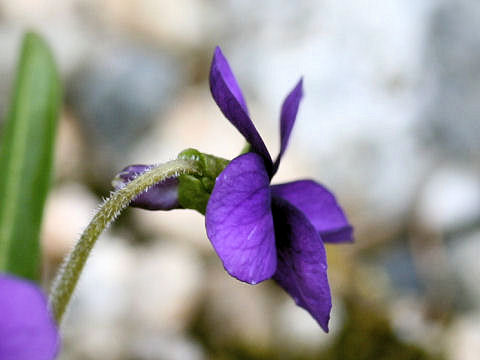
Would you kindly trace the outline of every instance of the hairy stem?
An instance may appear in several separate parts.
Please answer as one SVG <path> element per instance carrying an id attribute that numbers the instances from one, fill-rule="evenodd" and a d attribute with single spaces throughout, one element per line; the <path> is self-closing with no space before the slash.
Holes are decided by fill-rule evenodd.
<path id="1" fill-rule="evenodd" d="M 147 190 L 154 185 L 169 178 L 183 174 L 199 174 L 200 171 L 194 162 L 189 160 L 177 159 L 155 167 L 143 173 L 127 184 L 122 188 L 112 193 L 111 195 L 101 206 L 62 265 L 58 272 L 50 293 L 49 304 L 57 323 L 60 324 L 62 317 L 69 302 L 82 270 L 89 255 L 96 241 L 102 232 L 115 220 L 122 210 L 126 208 L 135 197 Z"/>

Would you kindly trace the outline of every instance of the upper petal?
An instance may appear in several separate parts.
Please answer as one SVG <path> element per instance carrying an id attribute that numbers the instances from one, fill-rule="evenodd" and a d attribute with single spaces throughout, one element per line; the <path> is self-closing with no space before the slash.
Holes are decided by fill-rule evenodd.
<path id="1" fill-rule="evenodd" d="M 283 198 L 288 201 L 304 213 L 305 215 L 320 234 L 324 242 L 353 242 L 353 228 L 349 223 L 341 207 L 337 202 L 335 197 L 328 189 L 312 180 L 301 180 L 293 182 L 271 186 L 272 195 Z"/>
<path id="2" fill-rule="evenodd" d="M 219 46 L 215 48 L 212 64 L 212 70 L 215 65 L 215 70 L 218 70 L 219 76 L 221 76 L 223 80 L 233 96 L 238 102 L 244 111 L 248 116 L 249 112 L 242 92 L 227 60 L 223 54 Z"/>
<path id="3" fill-rule="evenodd" d="M 229 274 L 242 281 L 254 284 L 271 277 L 276 269 L 276 256 L 274 230 L 270 202 L 269 176 L 265 169 L 263 159 L 255 153 L 248 153 L 233 159 L 230 163 L 218 177 L 207 206 L 205 219 L 207 235 Z"/>
<path id="4" fill-rule="evenodd" d="M 272 197 L 272 208 L 274 219 L 278 259 L 277 260 L 277 268 L 274 278 L 277 282 L 281 286 L 290 294 L 297 304 L 308 311 L 320 325 L 324 331 L 328 332 L 328 325 L 331 307 L 331 297 L 327 274 L 327 265 L 325 248 L 319 235 L 303 213 L 294 206 L 281 198 Z"/>
<path id="5" fill-rule="evenodd" d="M 210 75 L 210 87 L 213 98 L 225 116 L 238 130 L 252 146 L 253 150 L 262 156 L 266 162 L 267 167 L 272 167 L 272 160 L 264 143 L 249 116 L 245 101 L 237 82 L 226 59 L 218 46 L 215 50 L 211 66 Z"/>
<path id="6" fill-rule="evenodd" d="M 296 119 L 300 102 L 303 96 L 303 79 L 300 79 L 297 84 L 284 100 L 281 111 L 280 126 L 281 144 L 280 151 L 275 161 L 273 169 L 274 174 L 277 170 L 282 157 L 288 145 L 289 138 Z"/>
<path id="7" fill-rule="evenodd" d="M 59 337 L 55 323 L 47 308 L 47 303 L 42 291 L 34 284 L 19 278 L 0 273 L 0 359 L 5 360 L 50 360 L 55 358 L 60 344 Z"/>
<path id="8" fill-rule="evenodd" d="M 176 178 L 169 178 L 162 182 L 156 184 L 143 193 L 139 195 L 131 202 L 130 206 L 136 207 L 148 210 L 166 210 L 175 209 L 180 207 L 178 200 L 178 188 L 179 180 Z M 119 189 L 142 173 L 150 169 L 154 165 L 130 165 L 121 171 L 112 182 L 115 189 Z"/>

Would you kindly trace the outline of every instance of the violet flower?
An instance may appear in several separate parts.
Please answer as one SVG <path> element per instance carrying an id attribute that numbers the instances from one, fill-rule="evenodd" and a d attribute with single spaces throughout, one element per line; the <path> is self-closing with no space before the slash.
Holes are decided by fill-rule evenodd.
<path id="1" fill-rule="evenodd" d="M 41 289 L 29 281 L 5 274 L 0 274 L 0 360 L 50 360 L 55 358 L 60 342 L 56 326 L 52 317 L 47 308 L 47 301 Z"/>
<path id="2" fill-rule="evenodd" d="M 297 304 L 307 310 L 327 333 L 331 307 L 331 297 L 327 274 L 327 264 L 324 242 L 336 243 L 353 241 L 353 229 L 332 193 L 323 186 L 312 180 L 303 180 L 277 185 L 269 185 L 277 170 L 288 143 L 303 93 L 301 79 L 287 97 L 282 105 L 280 121 L 281 149 L 274 162 L 250 118 L 244 97 L 226 59 L 218 46 L 214 54 L 210 74 L 210 88 L 214 99 L 223 113 L 249 143 L 251 152 L 239 156 L 230 162 L 208 155 L 196 152 L 198 158 L 203 160 L 202 168 L 207 170 L 208 176 L 198 179 L 190 176 L 191 182 L 183 181 L 191 202 L 182 201 L 182 178 L 158 184 L 139 196 L 132 202 L 132 206 L 153 210 L 163 210 L 175 208 L 191 208 L 205 214 L 206 229 L 208 237 L 228 273 L 241 281 L 253 284 L 272 278 L 293 297 Z M 144 165 L 134 165 L 124 169 L 116 178 L 113 185 L 118 189 L 150 166 Z M 207 156 L 215 166 L 209 169 Z M 213 186 L 204 186 L 210 180 Z"/>
<path id="3" fill-rule="evenodd" d="M 206 228 L 208 237 L 229 274 L 242 281 L 253 284 L 272 278 L 302 307 L 312 315 L 327 333 L 331 306 L 331 297 L 327 275 L 327 263 L 324 242 L 351 242 L 353 230 L 333 194 L 321 185 L 311 180 L 304 180 L 271 186 L 270 182 L 277 170 L 288 143 L 302 96 L 302 79 L 286 98 L 282 106 L 280 121 L 281 145 L 279 154 L 274 162 L 249 116 L 245 100 L 227 61 L 218 46 L 214 54 L 210 75 L 210 86 L 213 97 L 225 116 L 247 140 L 253 151 L 242 155 L 232 160 L 217 178 L 206 209 Z"/>

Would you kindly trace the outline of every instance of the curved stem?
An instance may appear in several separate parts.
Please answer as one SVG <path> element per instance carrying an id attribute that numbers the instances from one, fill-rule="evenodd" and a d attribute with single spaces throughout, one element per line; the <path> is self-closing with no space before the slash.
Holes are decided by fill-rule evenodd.
<path id="1" fill-rule="evenodd" d="M 55 279 L 50 293 L 49 304 L 57 323 L 60 323 L 63 315 L 68 304 L 85 263 L 96 241 L 100 235 L 117 217 L 123 209 L 125 209 L 134 198 L 154 185 L 169 178 L 183 174 L 199 174 L 200 171 L 195 163 L 189 160 L 177 159 L 155 167 L 143 173 L 127 184 L 122 188 L 112 193 L 110 197 L 103 203 L 60 268 Z"/>

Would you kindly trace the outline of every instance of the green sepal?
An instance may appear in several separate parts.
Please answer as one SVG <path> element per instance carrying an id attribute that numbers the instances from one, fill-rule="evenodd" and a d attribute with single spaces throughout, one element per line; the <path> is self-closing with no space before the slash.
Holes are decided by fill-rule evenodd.
<path id="1" fill-rule="evenodd" d="M 181 206 L 184 208 L 196 210 L 202 214 L 205 214 L 207 204 L 211 193 L 207 191 L 200 180 L 190 175 L 180 175 L 178 179 L 179 181 L 178 196 L 178 200 Z"/>
<path id="2" fill-rule="evenodd" d="M 188 149 L 181 152 L 177 157 L 180 159 L 195 161 L 202 172 L 199 176 L 185 175 L 179 175 L 178 199 L 181 206 L 188 209 L 192 209 L 196 210 L 202 214 L 205 214 L 207 204 L 211 193 L 215 185 L 215 181 L 218 176 L 228 164 L 228 160 L 208 154 L 202 153 L 195 149 Z"/>

